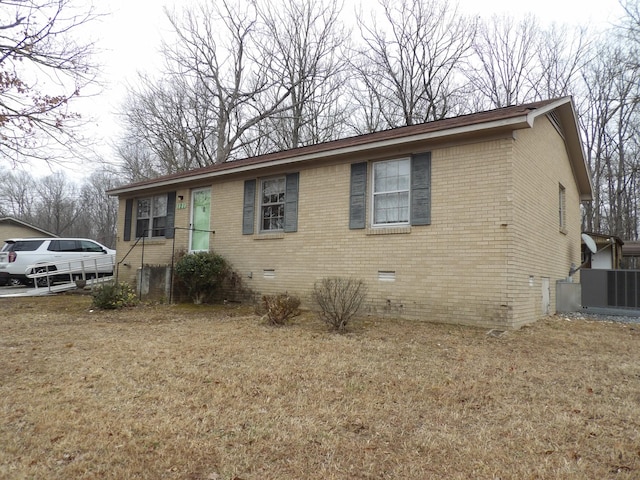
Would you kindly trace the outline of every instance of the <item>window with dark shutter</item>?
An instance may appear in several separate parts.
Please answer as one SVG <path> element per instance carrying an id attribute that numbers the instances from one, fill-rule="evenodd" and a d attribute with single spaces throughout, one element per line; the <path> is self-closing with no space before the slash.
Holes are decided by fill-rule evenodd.
<path id="1" fill-rule="evenodd" d="M 166 215 L 166 220 L 165 237 L 170 239 L 174 237 L 175 229 L 174 231 L 175 221 L 176 192 L 174 191 L 167 194 Z"/>
<path id="2" fill-rule="evenodd" d="M 127 199 L 125 203 L 124 227 L 123 232 L 123 241 L 131 241 L 131 228 L 133 205 L 133 199 Z"/>
<path id="3" fill-rule="evenodd" d="M 411 225 L 429 225 L 431 221 L 431 152 L 416 155 L 412 157 L 411 164 Z"/>
<path id="4" fill-rule="evenodd" d="M 350 198 L 349 217 L 349 229 L 364 229 L 366 225 L 366 195 L 367 173 L 367 162 L 361 162 L 363 163 L 351 164 Z"/>
<path id="5" fill-rule="evenodd" d="M 249 235 L 254 233 L 255 213 L 255 202 L 256 180 L 246 180 L 244 184 L 243 222 L 242 227 L 242 235 Z"/>
<path id="6" fill-rule="evenodd" d="M 298 202 L 299 180 L 299 173 L 293 173 L 286 176 L 285 198 L 284 211 L 284 232 L 296 232 L 298 224 Z"/>
<path id="7" fill-rule="evenodd" d="M 138 238 L 142 237 L 173 238 L 174 232 L 175 216 L 176 192 L 170 192 L 170 193 L 135 199 L 135 237 Z M 123 235 L 125 239 L 130 239 L 133 219 L 125 214 L 125 231 Z M 133 214 L 134 204 L 132 200 L 131 207 L 131 217 Z M 129 205 L 126 206 L 128 211 Z"/>

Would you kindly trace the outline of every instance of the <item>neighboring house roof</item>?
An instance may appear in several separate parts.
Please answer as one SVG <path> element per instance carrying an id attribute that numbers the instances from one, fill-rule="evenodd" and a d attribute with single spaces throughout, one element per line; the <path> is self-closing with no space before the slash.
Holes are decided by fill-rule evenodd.
<path id="1" fill-rule="evenodd" d="M 164 176 L 119 187 L 108 191 L 110 195 L 118 195 L 163 186 L 170 186 L 184 182 L 197 180 L 273 166 L 310 161 L 382 148 L 392 147 L 399 144 L 405 145 L 413 142 L 436 141 L 449 137 L 462 138 L 527 128 L 532 128 L 536 119 L 540 116 L 553 113 L 562 126 L 569 157 L 580 194 L 581 200 L 590 200 L 592 196 L 592 185 L 584 154 L 573 101 L 570 96 L 557 99 L 541 101 L 517 106 L 513 106 L 410 126 L 402 127 L 264 155 L 224 163 Z"/>
<path id="2" fill-rule="evenodd" d="M 47 236 L 48 237 L 58 237 L 54 234 L 45 230 L 32 225 L 20 220 L 13 217 L 4 217 L 0 219 L 0 224 L 8 224 L 12 223 L 16 225 L 24 227 L 29 228 Z"/>
<path id="3" fill-rule="evenodd" d="M 582 233 L 589 235 L 594 241 L 598 245 L 603 244 L 608 244 L 615 243 L 621 246 L 626 243 L 620 238 L 616 236 L 612 235 L 586 231 Z M 584 245 L 584 240 L 582 242 Z"/>

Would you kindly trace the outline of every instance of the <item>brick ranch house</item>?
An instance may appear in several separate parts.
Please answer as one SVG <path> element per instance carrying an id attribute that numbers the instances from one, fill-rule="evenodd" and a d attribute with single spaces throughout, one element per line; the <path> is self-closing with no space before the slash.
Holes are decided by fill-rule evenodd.
<path id="1" fill-rule="evenodd" d="M 307 305 L 314 282 L 326 276 L 348 276 L 364 279 L 369 289 L 367 309 L 370 314 L 496 328 L 518 328 L 555 311 L 555 282 L 567 277 L 571 264 L 581 264 L 580 203 L 591 199 L 592 187 L 583 152 L 573 100 L 565 97 L 399 128 L 221 164 L 122 186 L 107 192 L 119 198 L 117 260 L 129 255 L 119 269 L 119 279 L 135 283 L 140 265 L 171 265 L 173 249 L 213 250 L 230 260 L 244 287 L 256 295 L 286 292 L 297 294 Z M 132 248 L 138 237 L 145 235 L 144 257 L 140 243 Z"/>

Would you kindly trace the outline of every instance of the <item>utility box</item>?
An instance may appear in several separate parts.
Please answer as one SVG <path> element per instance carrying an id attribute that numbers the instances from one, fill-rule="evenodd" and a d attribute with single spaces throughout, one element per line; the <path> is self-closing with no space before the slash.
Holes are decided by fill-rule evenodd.
<path id="1" fill-rule="evenodd" d="M 556 313 L 563 313 L 582 311 L 581 298 L 581 284 L 567 281 L 565 280 L 560 280 L 556 282 Z"/>

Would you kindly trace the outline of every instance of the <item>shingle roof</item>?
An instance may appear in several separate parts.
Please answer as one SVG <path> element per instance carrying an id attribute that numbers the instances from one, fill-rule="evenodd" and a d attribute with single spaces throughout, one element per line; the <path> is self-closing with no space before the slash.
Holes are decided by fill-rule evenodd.
<path id="1" fill-rule="evenodd" d="M 178 181 L 220 172 L 239 170 L 246 167 L 304 157 L 311 157 L 330 152 L 351 148 L 355 148 L 387 142 L 398 141 L 419 135 L 423 136 L 431 134 L 459 132 L 464 129 L 479 128 L 484 125 L 490 125 L 496 127 L 513 125 L 515 121 L 525 122 L 529 115 L 533 112 L 549 109 L 554 105 L 561 105 L 572 101 L 568 96 L 562 99 L 554 99 L 507 107 L 415 125 L 395 128 L 369 134 L 365 134 L 323 143 L 223 163 L 187 171 L 180 172 L 130 184 L 108 191 L 112 195 L 165 183 L 174 183 Z"/>

